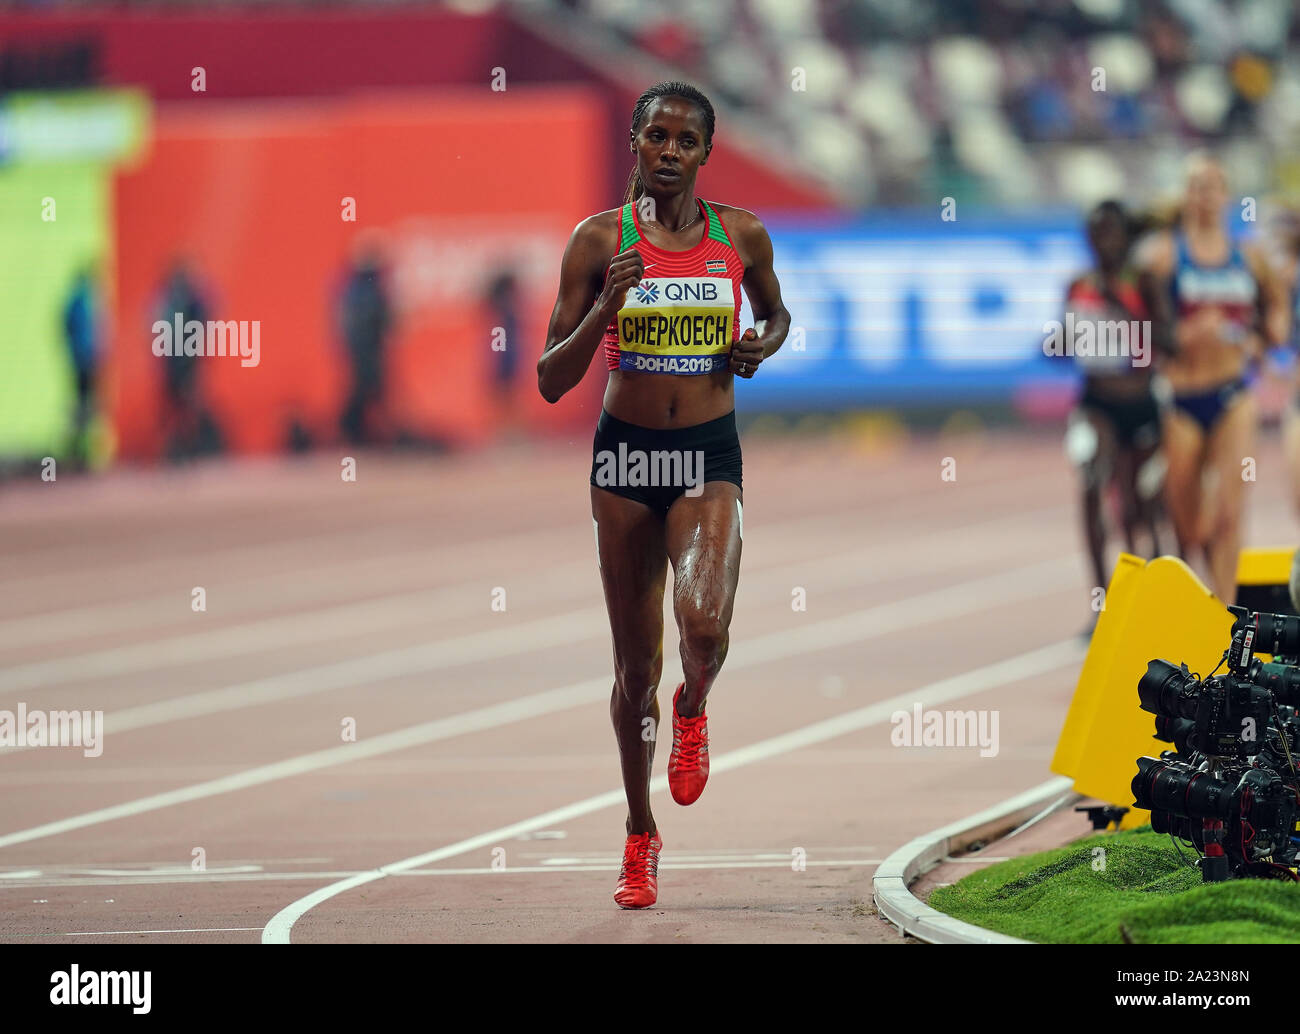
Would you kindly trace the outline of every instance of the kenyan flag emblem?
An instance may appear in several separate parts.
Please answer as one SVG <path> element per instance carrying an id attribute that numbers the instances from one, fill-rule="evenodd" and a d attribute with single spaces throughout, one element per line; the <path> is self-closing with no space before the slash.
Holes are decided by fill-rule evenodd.
<path id="1" fill-rule="evenodd" d="M 722 260 L 706 260 L 705 264 L 706 272 L 710 274 L 726 276 L 726 263 Z"/>

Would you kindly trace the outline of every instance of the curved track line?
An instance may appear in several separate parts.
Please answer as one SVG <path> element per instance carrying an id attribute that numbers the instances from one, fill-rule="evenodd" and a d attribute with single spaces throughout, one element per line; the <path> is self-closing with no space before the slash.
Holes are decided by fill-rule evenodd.
<path id="1" fill-rule="evenodd" d="M 921 687 L 885 700 L 711 758 L 711 774 L 723 772 L 828 740 L 872 725 L 886 723 L 895 711 L 909 708 L 920 699 L 928 706 L 959 698 L 1079 663 L 1085 651 L 1080 641 L 1072 638 Z M 288 905 L 271 918 L 263 932 L 262 943 L 290 943 L 290 933 L 297 920 L 317 905 L 358 886 L 480 848 L 497 845 L 503 840 L 627 802 L 622 787 L 444 847 L 377 868 L 371 872 L 330 884 Z M 650 791 L 653 795 L 667 789 L 667 778 L 664 774 L 651 780 Z"/>
<path id="2" fill-rule="evenodd" d="M 247 788 L 363 758 L 376 756 L 471 732 L 475 732 L 597 701 L 609 694 L 612 679 L 608 675 L 378 735 L 359 742 L 329 748 L 7 834 L 0 835 L 0 848 Z M 922 624 L 940 621 L 1058 592 L 1062 568 L 1074 568 L 1074 561 L 1057 558 L 812 623 L 785 633 L 744 642 L 744 652 L 730 660 L 729 672 L 831 647 L 859 643 Z M 444 650 L 459 647 L 440 643 L 433 647 L 414 647 L 392 652 L 400 658 L 436 656 L 444 661 Z M 355 659 L 330 666 L 347 670 L 364 684 L 367 664 L 375 664 L 375 657 Z M 573 619 L 568 615 L 531 623 L 529 627 Z M 488 636 L 491 643 L 499 641 L 498 633 L 480 633 L 460 643 Z"/>
<path id="3" fill-rule="evenodd" d="M 358 672 L 363 685 L 386 677 L 397 677 L 477 660 L 495 660 L 506 650 L 513 653 L 532 649 L 539 641 L 530 637 L 538 622 L 514 625 L 507 645 L 503 647 L 495 633 L 476 633 L 478 640 L 464 635 L 296 670 L 107 713 L 105 720 L 106 735 L 266 704 L 357 685 Z M 747 580 L 747 590 L 781 584 L 783 579 L 793 578 L 807 585 L 811 576 L 820 578 L 819 589 L 836 586 L 847 578 L 857 583 L 863 581 L 851 574 L 857 562 L 875 560 L 884 547 L 867 547 L 854 553 L 812 561 L 799 561 L 758 569 Z M 577 616 L 580 639 L 608 634 L 597 610 L 584 610 L 543 618 L 541 646 L 556 645 L 556 619 Z M 913 566 L 908 575 L 950 568 L 953 560 L 940 552 L 931 567 Z M 0 758 L 35 748 L 0 746 Z M 471 655 L 464 651 L 476 641 L 484 648 Z M 1002 523 L 995 521 L 969 526 L 970 530 Z M 891 580 L 886 578 L 866 580 L 869 585 Z M 0 670 L 0 690 L 4 690 L 5 673 Z M 449 644 L 452 648 L 448 655 L 438 652 Z"/>

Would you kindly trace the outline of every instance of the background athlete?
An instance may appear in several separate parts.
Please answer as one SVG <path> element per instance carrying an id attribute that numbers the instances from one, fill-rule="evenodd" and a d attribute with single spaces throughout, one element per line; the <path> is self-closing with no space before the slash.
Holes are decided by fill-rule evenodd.
<path id="1" fill-rule="evenodd" d="M 1184 202 L 1176 229 L 1152 238 L 1146 264 L 1167 288 L 1174 307 L 1176 353 L 1161 367 L 1174 396 L 1163 426 L 1167 463 L 1166 500 L 1182 556 L 1190 562 L 1204 555 L 1213 591 L 1225 602 L 1234 601 L 1244 502 L 1243 459 L 1254 455 L 1258 411 L 1246 380 L 1250 368 L 1265 350 L 1265 339 L 1277 344 L 1286 340 L 1286 312 L 1261 253 L 1231 239 L 1224 221 L 1229 198 L 1225 173 L 1214 159 L 1200 154 L 1189 161 Z M 1205 488 L 1206 473 L 1215 481 L 1212 490 Z"/>
<path id="2" fill-rule="evenodd" d="M 771 240 L 758 218 L 745 210 L 696 198 L 696 175 L 711 151 L 715 120 L 711 103 L 698 90 L 684 83 L 661 83 L 641 95 L 633 110 L 629 147 L 636 161 L 623 207 L 589 217 L 575 228 L 563 258 L 559 289 L 538 371 L 539 391 L 552 403 L 580 382 L 603 341 L 610 372 L 593 448 L 591 501 L 603 587 L 612 630 L 615 673 L 611 705 L 628 805 L 626 850 L 614 900 L 625 908 L 647 907 L 657 899 L 657 863 L 662 842 L 648 797 L 655 741 L 646 729 L 659 729 L 658 685 L 662 672 L 663 596 L 668 562 L 674 569 L 673 603 L 685 680 L 674 695 L 670 788 L 680 804 L 697 799 L 709 774 L 704 704 L 726 656 L 741 553 L 742 494 L 740 449 L 735 427 L 733 378 L 751 378 L 787 335 L 789 319 L 773 269 Z M 711 277 L 731 290 L 731 343 L 707 358 L 708 373 L 639 372 L 633 367 L 695 369 L 700 361 L 667 351 L 647 356 L 621 346 L 616 318 L 643 277 L 658 284 L 664 277 Z M 620 446 L 704 454 L 703 491 L 597 483 L 596 456 Z M 737 337 L 741 285 L 749 299 L 756 325 Z"/>
<path id="3" fill-rule="evenodd" d="M 1285 367 L 1289 370 L 1291 383 L 1288 401 L 1282 416 L 1282 432 L 1284 451 L 1289 472 L 1293 504 L 1300 514 L 1300 360 L 1300 282 L 1300 210 L 1288 210 L 1283 214 L 1276 232 L 1279 259 L 1276 269 L 1276 279 L 1280 290 L 1286 293 L 1290 323 L 1290 332 Z M 1300 550 L 1296 557 L 1300 561 Z"/>
<path id="4" fill-rule="evenodd" d="M 1089 213 L 1085 229 L 1095 262 L 1092 268 L 1069 284 L 1066 302 L 1076 333 L 1085 322 L 1135 324 L 1152 328 L 1137 356 L 1130 340 L 1130 355 L 1075 356 L 1084 380 L 1067 439 L 1068 449 L 1081 474 L 1083 525 L 1096 586 L 1107 586 L 1105 492 L 1113 484 L 1119 499 L 1120 522 L 1127 551 L 1135 554 L 1138 527 L 1150 535 L 1150 557 L 1160 554 L 1157 521 L 1161 483 L 1159 460 L 1161 417 L 1152 386 L 1156 351 L 1165 349 L 1167 325 L 1152 322 L 1152 298 L 1158 287 L 1153 277 L 1139 271 L 1128 262 L 1137 224 L 1117 201 L 1103 201 Z M 1098 331 L 1095 341 L 1105 340 Z"/>

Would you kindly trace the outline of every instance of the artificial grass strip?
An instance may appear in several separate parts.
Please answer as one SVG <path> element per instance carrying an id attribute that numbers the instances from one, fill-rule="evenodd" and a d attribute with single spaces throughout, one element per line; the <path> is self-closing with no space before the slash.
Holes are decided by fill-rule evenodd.
<path id="1" fill-rule="evenodd" d="M 1203 885 L 1199 871 L 1180 858 L 1169 837 L 1144 828 L 1092 836 L 1063 848 L 998 863 L 968 875 L 955 884 L 934 890 L 928 904 L 958 919 L 1022 939 L 1046 943 L 1294 943 L 1300 940 L 1300 883 L 1253 879 Z M 1196 853 L 1183 847 L 1184 858 L 1191 862 Z"/>

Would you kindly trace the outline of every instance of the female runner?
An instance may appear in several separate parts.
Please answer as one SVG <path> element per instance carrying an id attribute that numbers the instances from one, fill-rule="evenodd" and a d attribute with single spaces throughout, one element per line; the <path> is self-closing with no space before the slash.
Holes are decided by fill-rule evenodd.
<path id="1" fill-rule="evenodd" d="M 1113 483 L 1118 490 L 1122 530 L 1127 551 L 1136 554 L 1136 533 L 1139 526 L 1149 533 L 1152 557 L 1161 553 L 1157 528 L 1159 481 L 1147 475 L 1159 451 L 1161 420 L 1152 385 L 1154 352 L 1167 348 L 1163 326 L 1152 326 L 1152 298 L 1157 287 L 1151 275 L 1139 273 L 1128 261 L 1137 224 L 1117 201 L 1107 200 L 1094 207 L 1087 217 L 1086 230 L 1095 266 L 1074 280 L 1068 289 L 1066 305 L 1077 331 L 1086 321 L 1096 326 L 1145 324 L 1153 329 L 1144 342 L 1132 342 L 1128 355 L 1102 354 L 1075 357 L 1084 381 L 1067 440 L 1081 475 L 1083 523 L 1096 586 L 1108 585 L 1105 557 L 1106 527 L 1103 502 L 1107 487 Z"/>
<path id="2" fill-rule="evenodd" d="M 1300 211 L 1291 210 L 1284 213 L 1278 233 L 1280 258 L 1277 267 L 1277 278 L 1280 288 L 1288 294 L 1291 335 L 1287 359 L 1292 381 L 1290 397 L 1282 418 L 1282 432 L 1284 451 L 1290 475 L 1292 498 L 1296 511 L 1300 514 L 1300 362 L 1297 358 L 1300 354 Z M 1296 551 L 1297 570 L 1293 575 L 1293 584 L 1300 586 L 1296 577 L 1300 572 L 1300 551 Z"/>
<path id="3" fill-rule="evenodd" d="M 742 528 L 741 453 L 735 422 L 733 377 L 751 378 L 783 342 L 790 322 L 773 269 L 771 240 L 759 219 L 746 210 L 697 198 L 695 177 L 711 151 L 715 116 L 707 97 L 688 84 L 667 81 L 645 91 L 633 109 L 629 146 L 636 162 L 623 207 L 589 217 L 576 226 L 563 257 L 558 296 L 537 370 L 539 391 L 552 404 L 580 382 L 598 348 L 603 348 L 610 374 L 594 439 L 590 494 L 602 582 L 612 631 L 615 674 L 610 705 L 628 804 L 625 851 L 614 900 L 623 908 L 647 908 L 657 900 L 657 865 L 662 843 L 648 798 L 659 713 L 657 693 L 662 668 L 663 602 L 667 563 L 674 567 L 673 603 L 685 679 L 673 696 L 673 745 L 668 767 L 669 788 L 678 804 L 697 800 L 709 775 L 705 701 L 725 659 L 740 560 Z M 739 335 L 740 287 L 748 296 L 756 324 Z"/>
<path id="4" fill-rule="evenodd" d="M 1174 309 L 1176 354 L 1161 367 L 1173 396 L 1164 421 L 1164 441 L 1167 460 L 1166 500 L 1182 557 L 1190 561 L 1197 551 L 1205 557 L 1212 590 L 1225 602 L 1234 602 L 1248 457 L 1254 457 L 1257 412 L 1247 381 L 1248 368 L 1263 354 L 1266 339 L 1277 344 L 1286 340 L 1286 311 L 1260 252 L 1231 240 L 1223 217 L 1229 200 L 1226 177 L 1219 163 L 1204 154 L 1189 160 L 1185 199 L 1176 230 L 1153 238 L 1148 267 L 1167 286 Z M 1212 492 L 1204 491 L 1205 474 L 1212 473 L 1218 483 Z"/>

